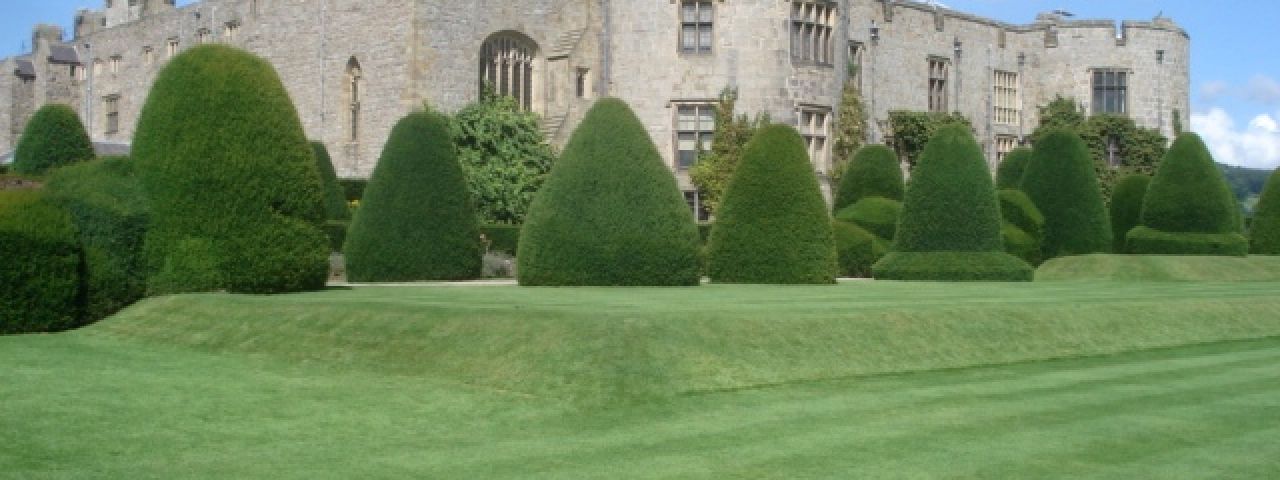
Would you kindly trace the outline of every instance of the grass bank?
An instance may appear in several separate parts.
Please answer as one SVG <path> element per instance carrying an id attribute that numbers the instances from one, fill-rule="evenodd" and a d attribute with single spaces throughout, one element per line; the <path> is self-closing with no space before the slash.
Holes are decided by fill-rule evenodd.
<path id="1" fill-rule="evenodd" d="M 1177 281 L 1190 282 L 1280 282 L 1280 256 L 1252 256 L 1248 257 L 1202 256 L 1120 255 L 1097 254 L 1055 258 L 1037 268 L 1035 281 L 1138 281 L 1161 282 Z"/>

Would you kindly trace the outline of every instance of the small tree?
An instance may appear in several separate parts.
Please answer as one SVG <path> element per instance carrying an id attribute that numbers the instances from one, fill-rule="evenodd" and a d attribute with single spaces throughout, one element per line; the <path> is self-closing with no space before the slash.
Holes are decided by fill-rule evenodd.
<path id="1" fill-rule="evenodd" d="M 914 168 L 921 153 L 939 128 L 949 125 L 960 125 L 966 128 L 971 128 L 971 122 L 958 112 L 950 113 L 937 112 L 889 111 L 890 128 L 892 132 L 892 145 L 897 154 L 906 161 L 910 168 Z"/>
<path id="2" fill-rule="evenodd" d="M 833 203 L 833 211 L 838 211 L 855 203 L 865 197 L 874 196 L 901 201 L 904 193 L 904 184 L 902 171 L 896 156 L 888 147 L 881 145 L 869 145 L 859 150 L 847 167 L 837 189 Z"/>
<path id="3" fill-rule="evenodd" d="M 833 283 L 837 272 L 836 253 L 830 218 L 802 138 L 791 126 L 771 125 L 761 130 L 748 145 L 742 160 L 726 192 L 720 215 L 712 230 L 708 250 L 708 274 L 713 281 L 727 283 L 814 284 Z"/>
<path id="4" fill-rule="evenodd" d="M 1019 189 L 1022 182 L 1022 178 L 1027 165 L 1030 161 L 1032 154 L 1032 150 L 1028 148 L 1023 148 L 1019 147 L 1006 154 L 1003 160 L 998 167 L 997 172 L 996 184 L 998 189 Z"/>
<path id="5" fill-rule="evenodd" d="M 362 282 L 385 282 L 431 280 L 461 280 L 479 277 L 483 252 L 478 225 L 464 176 L 449 135 L 448 119 L 434 112 L 418 111 L 401 119 L 393 129 L 364 194 L 360 209 L 356 212 L 344 246 L 348 279 Z"/>
<path id="6" fill-rule="evenodd" d="M 1138 174 L 1134 174 L 1123 177 L 1117 184 L 1111 200 L 1110 213 L 1114 237 L 1113 246 L 1115 253 L 1129 253 L 1128 249 L 1125 244 L 1125 238 L 1129 231 L 1140 224 L 1143 202 L 1151 180 L 1149 176 Z"/>
<path id="7" fill-rule="evenodd" d="M 92 144 L 77 114 L 69 106 L 61 104 L 47 104 L 39 109 L 28 122 L 15 150 L 13 168 L 14 172 L 27 175 L 40 175 L 53 168 L 94 158 L 95 155 Z"/>
<path id="8" fill-rule="evenodd" d="M 712 214 L 716 214 L 721 203 L 724 192 L 741 159 L 745 147 L 758 130 L 769 123 L 768 116 L 758 116 L 752 121 L 744 114 L 735 117 L 734 113 L 737 99 L 737 89 L 726 89 L 721 92 L 715 111 L 716 123 L 710 150 L 700 154 L 697 162 L 689 171 L 691 182 L 698 188 L 703 206 Z"/>
<path id="9" fill-rule="evenodd" d="M 697 285 L 701 276 L 699 233 L 671 172 L 663 163 L 644 126 L 625 103 L 612 97 L 598 100 L 575 131 L 547 181 L 532 204 L 518 244 L 518 277 L 522 286 L 618 286 L 631 285 L 668 286 Z"/>
<path id="10" fill-rule="evenodd" d="M 536 114 L 522 110 L 512 97 L 493 94 L 492 90 L 486 88 L 479 101 L 465 107 L 453 116 L 451 124 L 451 135 L 458 148 L 458 158 L 466 175 L 468 189 L 475 200 L 478 219 L 481 223 L 500 224 L 518 224 L 523 222 L 534 196 L 544 183 L 554 161 L 555 153 L 542 132 Z"/>
<path id="11" fill-rule="evenodd" d="M 1224 178 L 1206 147 L 1195 133 L 1183 133 L 1173 144 L 1148 188 L 1143 202 L 1140 225 L 1127 233 L 1126 245 L 1135 253 L 1158 254 L 1195 254 L 1246 255 L 1250 246 L 1241 233 L 1239 207 Z"/>
<path id="12" fill-rule="evenodd" d="M 1112 246 L 1111 227 L 1090 157 L 1082 140 L 1069 129 L 1048 130 L 1033 149 L 1032 157 L 1024 173 L 1021 188 L 1045 216 L 1045 232 L 1042 248 L 1046 260 L 1061 256 L 1109 252 Z"/>
<path id="13" fill-rule="evenodd" d="M 1280 170 L 1276 170 L 1269 177 L 1254 211 L 1254 215 L 1250 228 L 1250 253 L 1261 255 L 1280 255 Z"/>

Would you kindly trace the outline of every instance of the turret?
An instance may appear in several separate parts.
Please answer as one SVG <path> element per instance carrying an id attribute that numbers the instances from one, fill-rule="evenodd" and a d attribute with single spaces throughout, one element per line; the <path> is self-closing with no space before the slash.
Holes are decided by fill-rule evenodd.
<path id="1" fill-rule="evenodd" d="M 58 44 L 63 42 L 63 38 L 64 32 L 61 26 L 46 24 L 38 24 L 33 29 L 31 47 L 33 50 L 39 45 L 41 40 L 45 40 L 50 44 Z"/>
<path id="2" fill-rule="evenodd" d="M 74 38 L 81 38 L 93 34 L 105 27 L 106 21 L 106 17 L 104 13 L 85 9 L 81 9 L 76 13 L 74 24 Z"/>

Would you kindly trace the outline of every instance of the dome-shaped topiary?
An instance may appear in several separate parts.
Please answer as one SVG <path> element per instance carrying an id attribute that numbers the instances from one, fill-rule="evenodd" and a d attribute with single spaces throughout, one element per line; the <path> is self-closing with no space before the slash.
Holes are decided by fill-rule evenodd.
<path id="1" fill-rule="evenodd" d="M 323 143 L 314 141 L 310 143 L 315 157 L 317 169 L 324 187 L 324 208 L 326 220 L 350 220 L 350 212 L 344 192 L 338 181 L 335 169 L 328 151 Z"/>
<path id="2" fill-rule="evenodd" d="M 993 182 L 982 153 L 967 128 L 960 126 L 947 126 L 939 129 L 927 145 L 907 187 L 902 216 L 891 252 L 873 267 L 875 278 L 898 280 L 957 280 L 1030 281 L 1032 268 L 1024 261 L 1005 253 L 1001 232 L 1001 219 Z"/>
<path id="3" fill-rule="evenodd" d="M 1109 252 L 1112 246 L 1111 227 L 1091 157 L 1086 145 L 1074 132 L 1062 129 L 1048 129 L 1034 147 L 1031 159 L 1024 172 L 1021 190 L 1026 193 L 1045 218 L 1044 237 L 1042 247 L 1045 260 L 1061 256 Z"/>
<path id="4" fill-rule="evenodd" d="M 1221 172 L 1214 163 L 1212 156 L 1198 135 L 1189 132 L 1179 135 L 1167 152 L 1149 186 L 1143 201 L 1140 225 L 1129 232 L 1125 244 L 1134 253 L 1159 254 L 1200 254 L 1245 255 L 1249 250 L 1248 242 L 1242 235 L 1237 203 Z"/>
<path id="5" fill-rule="evenodd" d="M 327 277 L 329 248 L 321 230 L 323 190 L 312 152 L 290 99 L 273 68 L 264 59 L 224 45 L 197 46 L 173 58 L 159 75 L 142 110 L 132 151 L 138 174 L 152 205 L 152 223 L 145 242 L 149 267 L 148 289 L 153 293 L 224 289 L 247 293 L 278 293 L 322 288 Z"/>
<path id="6" fill-rule="evenodd" d="M 833 202 L 833 211 L 838 211 L 855 203 L 864 197 L 875 196 L 901 201 L 904 193 L 904 183 L 902 171 L 895 153 L 889 148 L 883 145 L 868 145 L 858 150 L 843 174 Z"/>
<path id="7" fill-rule="evenodd" d="M 730 283 L 810 284 L 833 283 L 837 273 L 836 254 L 830 216 L 811 166 L 803 139 L 791 126 L 771 125 L 759 130 L 746 147 L 742 160 L 729 184 L 708 244 L 708 275 L 712 281 Z"/>
<path id="8" fill-rule="evenodd" d="M 667 286 L 698 285 L 700 278 L 700 242 L 697 228 L 674 178 L 639 120 L 625 103 L 613 97 L 597 100 L 571 137 L 561 157 L 531 205 L 518 245 L 518 279 L 522 286 L 615 286 L 634 285 Z"/>
<path id="9" fill-rule="evenodd" d="M 1276 170 L 1269 178 L 1257 203 L 1250 228 L 1250 253 L 1261 255 L 1280 255 L 1280 170 Z"/>
<path id="10" fill-rule="evenodd" d="M 1135 227 L 1139 225 L 1144 199 L 1151 180 L 1150 176 L 1139 174 L 1133 174 L 1124 177 L 1118 181 L 1112 195 L 1110 209 L 1110 217 L 1114 236 L 1113 247 L 1115 253 L 1129 253 L 1125 243 L 1126 234 Z"/>
<path id="11" fill-rule="evenodd" d="M 0 334 L 47 332 L 69 329 L 79 325 L 85 302 L 84 259 L 69 212 L 50 204 L 39 191 L 0 191 L 0 258 L 6 259 L 0 265 Z"/>
<path id="12" fill-rule="evenodd" d="M 95 154 L 91 141 L 76 112 L 66 105 L 60 104 L 47 104 L 39 109 L 29 120 L 17 145 L 14 154 L 13 171 L 20 174 L 35 175 L 43 174 L 50 169 L 94 158 Z"/>
<path id="13" fill-rule="evenodd" d="M 902 209 L 902 202 L 878 196 L 868 196 L 836 212 L 835 219 L 856 224 L 874 234 L 880 238 L 891 242 L 895 236 Z"/>
<path id="14" fill-rule="evenodd" d="M 448 121 L 442 115 L 431 112 L 415 112 L 400 120 L 393 129 L 367 187 L 360 207 L 354 216 L 344 249 L 348 280 L 364 282 L 473 279 L 480 276 L 483 250 L 473 205 L 463 172 L 448 132 Z"/>
<path id="15" fill-rule="evenodd" d="M 997 169 L 996 186 L 1000 190 L 1009 189 L 1020 189 L 1026 167 L 1031 160 L 1032 150 L 1024 147 L 1019 147 L 1007 153 Z"/>
<path id="16" fill-rule="evenodd" d="M 836 245 L 839 275 L 847 277 L 860 277 L 864 278 L 872 276 L 872 266 L 879 260 L 888 253 L 890 247 L 886 241 L 855 224 L 835 219 L 832 223 Z"/>

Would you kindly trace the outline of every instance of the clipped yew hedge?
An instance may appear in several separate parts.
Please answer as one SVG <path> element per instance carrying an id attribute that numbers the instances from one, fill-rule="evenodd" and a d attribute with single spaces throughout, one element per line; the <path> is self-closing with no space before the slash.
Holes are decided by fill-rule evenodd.
<path id="1" fill-rule="evenodd" d="M 875 196 L 901 202 L 905 189 L 902 171 L 896 155 L 889 147 L 882 145 L 867 145 L 858 150 L 843 174 L 833 202 L 833 211 L 839 211 L 866 197 Z"/>
<path id="2" fill-rule="evenodd" d="M 42 192 L 25 190 L 0 191 L 0 258 L 4 259 L 0 266 L 0 334 L 10 334 L 59 331 L 80 326 L 86 299 L 86 290 L 83 279 L 84 259 L 70 215 L 64 210 L 44 200 Z"/>
<path id="3" fill-rule="evenodd" d="M 623 101 L 613 98 L 598 99 L 572 135 L 562 155 L 532 203 L 521 232 L 518 250 L 518 280 L 522 286 L 690 286 L 699 284 L 701 266 L 698 230 L 675 180 L 638 118 Z"/>
<path id="4" fill-rule="evenodd" d="M 889 252 L 890 246 L 888 242 L 853 223 L 837 220 L 833 224 L 833 231 L 836 244 L 839 275 L 846 277 L 857 277 L 866 278 L 872 276 L 872 266 Z"/>
<path id="5" fill-rule="evenodd" d="M 245 293 L 281 293 L 323 288 L 328 274 L 329 247 L 322 229 L 323 188 L 314 157 L 292 103 L 274 69 L 264 59 L 222 44 L 194 47 L 173 58 L 159 74 L 140 115 L 132 153 L 142 185 L 152 204 L 152 223 L 145 240 L 149 293 L 166 293 L 217 290 Z"/>
<path id="6" fill-rule="evenodd" d="M 310 143 L 315 158 L 317 170 L 320 176 L 324 192 L 324 204 L 323 204 L 325 219 L 331 221 L 349 220 L 351 216 L 343 187 L 339 183 L 329 152 L 323 143 L 314 141 Z"/>
<path id="7" fill-rule="evenodd" d="M 1044 216 L 1029 198 L 1021 190 L 1003 189 L 997 192 L 1002 217 L 1004 224 L 1001 230 L 1006 252 L 1018 257 L 1033 265 L 1037 265 L 1042 262 L 1041 244 L 1043 239 Z"/>
<path id="8" fill-rule="evenodd" d="M 902 210 L 902 202 L 882 197 L 871 196 L 862 198 L 853 204 L 838 211 L 834 218 L 839 220 L 856 224 L 874 234 L 880 238 L 890 242 L 894 239 Z"/>
<path id="9" fill-rule="evenodd" d="M 1110 252 L 1113 240 L 1111 226 L 1088 148 L 1078 135 L 1066 129 L 1048 129 L 1036 144 L 1023 176 L 1021 188 L 1045 217 L 1044 237 L 1042 247 L 1045 260 L 1062 256 Z"/>
<path id="10" fill-rule="evenodd" d="M 473 202 L 449 134 L 448 120 L 439 113 L 419 111 L 402 118 L 393 129 L 367 187 L 360 207 L 353 218 L 344 249 L 348 279 L 357 282 L 383 282 L 474 279 L 480 276 L 483 250 Z"/>
<path id="11" fill-rule="evenodd" d="M 837 273 L 835 242 L 827 207 L 809 162 L 804 140 L 794 128 L 783 125 L 770 125 L 760 130 L 746 146 L 743 157 L 726 190 L 708 246 L 708 276 L 716 283 L 811 284 L 833 283 Z"/>
<path id="12" fill-rule="evenodd" d="M 26 175 L 41 175 L 54 168 L 92 159 L 95 155 L 91 141 L 75 111 L 67 105 L 51 103 L 38 109 L 28 122 L 14 152 L 13 172 Z"/>
<path id="13" fill-rule="evenodd" d="M 892 251 L 873 266 L 874 276 L 879 279 L 960 281 L 967 280 L 1002 281 L 1030 281 L 1033 271 L 1027 263 L 1006 253 L 1001 235 L 1001 218 L 993 182 L 982 153 L 969 130 L 962 125 L 941 127 L 927 145 L 916 167 L 904 198 L 903 211 Z"/>
<path id="14" fill-rule="evenodd" d="M 1033 153 L 1031 149 L 1023 147 L 1019 147 L 1007 153 L 997 169 L 996 186 L 1000 190 L 1011 189 L 1019 189 L 1021 185 L 1026 168 L 1030 161 Z"/>
<path id="15" fill-rule="evenodd" d="M 1127 233 L 1126 245 L 1133 253 L 1148 254 L 1244 255 L 1248 254 L 1249 244 L 1242 234 L 1237 202 L 1220 170 L 1216 166 L 1210 153 L 1198 135 L 1189 132 L 1179 135 L 1167 152 L 1149 186 L 1143 201 L 1140 225 Z"/>
<path id="16" fill-rule="evenodd" d="M 1110 215 L 1114 237 L 1113 247 L 1115 253 L 1131 253 L 1125 243 L 1126 236 L 1132 229 L 1140 224 L 1143 202 L 1151 181 L 1150 175 L 1133 174 L 1124 177 L 1117 182 L 1111 198 Z"/>
<path id="17" fill-rule="evenodd" d="M 1269 178 L 1258 201 L 1250 227 L 1250 253 L 1262 255 L 1280 255 L 1280 170 L 1276 170 Z"/>

